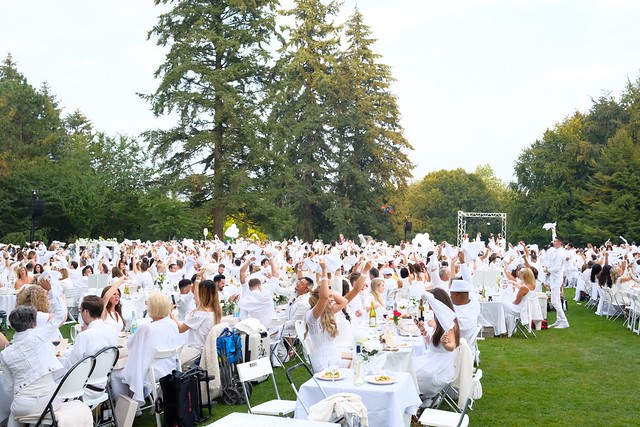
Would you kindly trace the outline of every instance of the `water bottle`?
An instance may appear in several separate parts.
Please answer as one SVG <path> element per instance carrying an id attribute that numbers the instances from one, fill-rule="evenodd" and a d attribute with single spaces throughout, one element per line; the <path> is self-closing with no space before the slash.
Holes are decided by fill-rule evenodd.
<path id="1" fill-rule="evenodd" d="M 130 333 L 133 334 L 135 333 L 138 327 L 137 322 L 137 317 L 135 311 L 132 311 L 132 318 L 130 328 Z"/>

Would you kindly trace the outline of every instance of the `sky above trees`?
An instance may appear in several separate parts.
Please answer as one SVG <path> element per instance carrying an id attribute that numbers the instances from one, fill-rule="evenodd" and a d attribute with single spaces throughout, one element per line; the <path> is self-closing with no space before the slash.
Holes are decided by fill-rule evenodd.
<path id="1" fill-rule="evenodd" d="M 480 164 L 490 164 L 498 177 L 506 181 L 512 180 L 513 166 L 520 152 L 575 110 L 586 111 L 591 107 L 591 98 L 597 98 L 606 90 L 618 96 L 628 79 L 635 80 L 640 68 L 638 51 L 640 4 L 632 1 L 531 1 L 527 2 L 463 0 L 455 2 L 366 0 L 357 3 L 377 42 L 373 49 L 382 55 L 381 62 L 390 66 L 395 80 L 390 90 L 397 95 L 405 136 L 415 151 L 409 154 L 415 166 L 414 179 L 420 179 L 429 171 L 462 167 L 471 173 Z M 4 3 L 0 20 L 0 56 L 11 53 L 19 68 L 36 88 L 46 80 L 67 114 L 79 108 L 97 128 L 111 134 L 119 132 L 134 136 L 145 130 L 172 125 L 172 118 L 154 119 L 148 104 L 135 93 L 150 93 L 158 86 L 152 74 L 163 61 L 165 51 L 146 39 L 146 35 L 166 7 L 156 6 L 150 1 L 105 0 L 88 2 L 24 0 Z M 342 7 L 342 17 L 352 14 L 355 0 L 346 0 Z"/>

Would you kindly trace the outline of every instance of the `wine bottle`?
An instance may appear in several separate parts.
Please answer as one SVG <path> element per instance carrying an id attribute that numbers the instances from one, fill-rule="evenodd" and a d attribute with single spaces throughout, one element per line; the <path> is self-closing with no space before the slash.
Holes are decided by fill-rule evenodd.
<path id="1" fill-rule="evenodd" d="M 420 300 L 419 307 L 419 316 L 418 320 L 420 321 L 424 321 L 424 309 L 425 311 L 424 304 L 422 297 Z"/>
<path id="2" fill-rule="evenodd" d="M 371 306 L 369 313 L 369 326 L 372 327 L 376 327 L 377 325 L 377 318 L 375 308 L 375 303 L 373 302 L 372 301 Z"/>

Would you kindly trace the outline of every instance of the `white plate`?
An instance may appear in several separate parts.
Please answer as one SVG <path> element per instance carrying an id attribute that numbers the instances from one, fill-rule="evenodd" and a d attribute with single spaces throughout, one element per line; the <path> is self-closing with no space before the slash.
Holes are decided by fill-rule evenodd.
<path id="1" fill-rule="evenodd" d="M 364 378 L 365 381 L 372 384 L 380 385 L 384 385 L 393 384 L 397 382 L 397 379 L 389 376 L 391 379 L 383 381 L 376 380 L 376 376 L 377 377 L 381 375 L 369 375 Z"/>
<path id="2" fill-rule="evenodd" d="M 342 380 L 346 378 L 345 374 L 339 371 L 338 370 L 339 376 L 340 377 L 326 377 L 322 375 L 324 375 L 326 371 L 315 373 L 314 377 L 320 380 L 327 381 L 335 381 Z"/>

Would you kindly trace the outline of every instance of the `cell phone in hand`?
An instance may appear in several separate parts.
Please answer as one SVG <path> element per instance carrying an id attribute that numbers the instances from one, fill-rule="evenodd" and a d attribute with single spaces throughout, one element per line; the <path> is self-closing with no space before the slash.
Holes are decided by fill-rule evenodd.
<path id="1" fill-rule="evenodd" d="M 171 298 L 173 305 L 176 305 L 175 295 L 171 295 Z"/>

